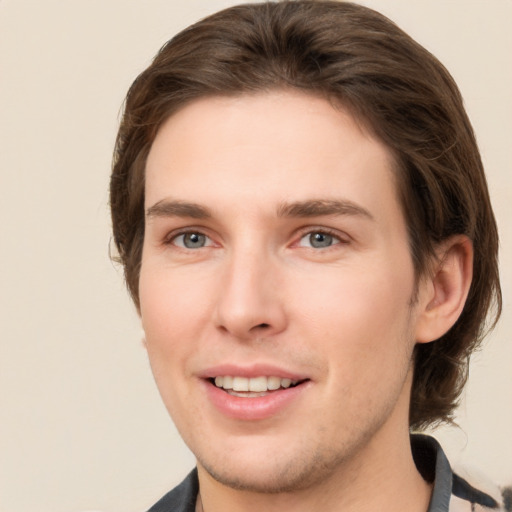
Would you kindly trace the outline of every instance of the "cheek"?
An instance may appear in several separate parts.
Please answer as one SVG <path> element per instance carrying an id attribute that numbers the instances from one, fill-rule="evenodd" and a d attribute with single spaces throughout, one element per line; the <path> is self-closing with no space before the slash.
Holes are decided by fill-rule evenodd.
<path id="1" fill-rule="evenodd" d="M 179 422 L 183 410 L 192 410 L 194 401 L 189 399 L 186 378 L 190 373 L 187 365 L 197 350 L 197 345 L 193 342 L 198 339 L 201 322 L 198 315 L 202 298 L 197 286 L 191 285 L 190 280 L 182 279 L 175 273 L 151 273 L 152 269 L 142 266 L 139 288 L 140 292 L 141 318 L 146 337 L 146 349 L 154 378 L 164 403 L 171 416 Z"/>
<path id="2" fill-rule="evenodd" d="M 166 345 L 170 348 L 178 348 L 173 345 L 187 345 L 179 342 L 190 336 L 193 331 L 200 327 L 205 312 L 208 308 L 208 298 L 205 281 L 188 276 L 186 272 L 175 272 L 171 271 L 154 273 L 143 265 L 139 284 L 142 323 L 149 343 Z"/>
<path id="3" fill-rule="evenodd" d="M 414 344 L 411 334 L 409 299 L 411 291 L 410 283 L 393 285 L 394 279 L 393 272 L 386 274 L 381 273 L 359 274 L 351 273 L 342 279 L 325 281 L 322 287 L 317 286 L 309 294 L 304 291 L 298 296 L 308 297 L 302 305 L 305 312 L 301 332 L 307 332 L 309 348 L 320 349 L 327 361 L 325 376 L 326 395 L 332 398 L 331 408 L 318 409 L 317 414 L 328 421 L 326 410 L 343 411 L 343 415 L 350 416 L 353 424 L 361 424 L 368 420 L 368 411 L 376 411 L 393 405 L 393 401 L 400 393 L 409 368 Z"/>
<path id="4" fill-rule="evenodd" d="M 202 309 L 199 301 L 204 300 L 198 290 L 201 287 L 176 277 L 174 273 L 152 275 L 148 269 L 141 269 L 140 288 L 141 318 L 146 337 L 146 348 L 152 372 L 163 401 L 169 413 L 176 421 L 180 421 L 181 411 L 191 409 L 194 401 L 189 398 L 189 390 L 187 386 L 187 378 L 191 373 L 189 366 L 197 351 L 197 341 L 200 337 L 200 331 L 202 323 L 198 313 Z"/>
<path id="5" fill-rule="evenodd" d="M 412 269 L 409 273 L 402 268 L 396 271 L 391 265 L 376 264 L 372 267 L 367 265 L 363 268 L 340 269 L 325 275 L 316 275 L 300 282 L 300 289 L 290 295 L 297 298 L 295 307 L 302 312 L 302 328 L 309 330 L 310 337 L 316 339 L 329 346 L 329 351 L 342 354 L 336 357 L 341 361 L 359 359 L 365 361 L 365 368 L 382 358 L 392 360 L 399 353 L 403 354 L 411 350 L 412 343 L 408 344 L 406 340 L 410 331 L 410 303 L 414 283 Z M 368 357 L 377 353 L 380 357 Z"/>

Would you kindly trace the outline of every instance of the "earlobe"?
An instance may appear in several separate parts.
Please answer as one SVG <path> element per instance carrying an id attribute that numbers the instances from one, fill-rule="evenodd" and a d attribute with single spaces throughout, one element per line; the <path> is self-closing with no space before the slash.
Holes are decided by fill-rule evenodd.
<path id="1" fill-rule="evenodd" d="M 444 241 L 439 247 L 437 253 L 437 259 L 430 274 L 423 282 L 419 300 L 420 304 L 419 316 L 416 326 L 416 342 L 421 343 L 428 343 L 441 337 L 455 324 L 463 309 L 471 285 L 473 265 L 473 246 L 469 238 L 463 235 L 456 235 Z"/>

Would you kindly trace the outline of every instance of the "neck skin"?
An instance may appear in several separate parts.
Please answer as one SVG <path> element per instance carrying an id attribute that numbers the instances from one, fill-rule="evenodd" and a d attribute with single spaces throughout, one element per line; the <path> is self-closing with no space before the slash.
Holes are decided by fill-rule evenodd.
<path id="1" fill-rule="evenodd" d="M 431 498 L 432 486 L 423 480 L 416 468 L 412 455 L 409 436 L 408 423 L 409 392 L 403 393 L 387 422 L 374 435 L 353 457 L 345 461 L 333 472 L 329 478 L 312 487 L 294 492 L 278 494 L 264 494 L 235 490 L 217 482 L 198 463 L 198 471 L 201 500 L 204 512 L 259 512 L 263 510 L 270 512 L 308 512 L 312 510 L 353 512 L 426 512 Z M 404 388 L 410 390 L 412 371 Z"/>

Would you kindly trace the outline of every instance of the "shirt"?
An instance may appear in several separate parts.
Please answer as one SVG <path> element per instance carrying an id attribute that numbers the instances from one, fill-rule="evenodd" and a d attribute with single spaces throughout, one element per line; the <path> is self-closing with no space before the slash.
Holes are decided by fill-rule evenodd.
<path id="1" fill-rule="evenodd" d="M 502 512 L 506 511 L 501 504 L 488 494 L 474 487 L 465 480 L 453 472 L 449 463 L 440 445 L 433 437 L 414 433 L 411 437 L 411 444 L 414 460 L 419 472 L 425 480 L 433 484 L 433 490 L 428 512 L 482 512 L 487 511 Z M 199 486 L 196 468 L 194 469 L 181 484 L 168 493 L 152 507 L 147 512 L 194 512 Z"/>

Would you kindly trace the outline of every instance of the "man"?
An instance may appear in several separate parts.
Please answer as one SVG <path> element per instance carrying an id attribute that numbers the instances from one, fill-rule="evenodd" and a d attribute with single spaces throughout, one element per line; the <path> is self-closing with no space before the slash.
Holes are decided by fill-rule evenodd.
<path id="1" fill-rule="evenodd" d="M 498 500 L 453 474 L 441 449 L 433 439 L 410 432 L 450 418 L 466 380 L 468 357 L 481 341 L 488 311 L 499 317 L 501 302 L 497 265 L 498 238 L 479 153 L 458 89 L 443 65 L 388 20 L 374 11 L 350 3 L 295 1 L 237 6 L 207 18 L 172 38 L 130 88 L 117 142 L 111 185 L 114 237 L 132 297 L 143 321 L 150 364 L 165 405 L 197 461 L 197 467 L 182 484 L 153 507 L 150 511 L 397 511 L 431 511 L 499 509 Z"/>

